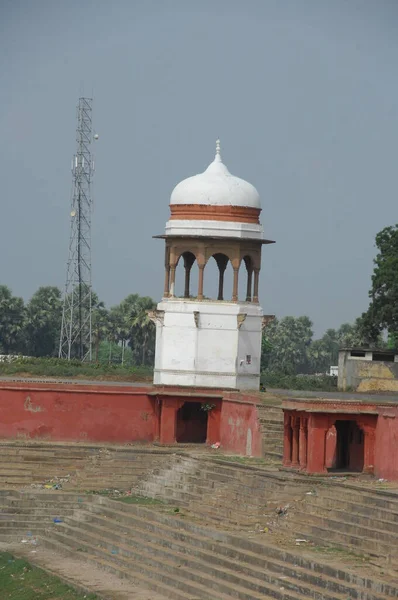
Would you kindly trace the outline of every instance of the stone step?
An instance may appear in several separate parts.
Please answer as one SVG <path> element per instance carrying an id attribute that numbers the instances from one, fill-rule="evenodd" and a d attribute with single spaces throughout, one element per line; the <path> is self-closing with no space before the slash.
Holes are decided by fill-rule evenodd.
<path id="1" fill-rule="evenodd" d="M 358 501 L 353 501 L 344 500 L 338 497 L 338 501 L 335 496 L 331 495 L 326 496 L 323 491 L 321 496 L 311 496 L 311 504 L 318 504 L 328 509 L 334 509 L 336 508 L 347 511 L 349 513 L 357 513 L 366 517 L 379 519 L 385 521 L 391 521 L 398 524 L 398 511 L 396 512 L 387 509 L 379 508 L 370 505 L 360 504 L 361 496 L 357 495 L 354 499 Z"/>
<path id="2" fill-rule="evenodd" d="M 345 534 L 371 539 L 377 542 L 390 545 L 396 545 L 398 550 L 398 535 L 393 531 L 388 531 L 377 529 L 373 527 L 370 528 L 362 525 L 358 525 L 350 522 L 349 515 L 346 515 L 344 521 L 336 518 L 327 517 L 313 514 L 309 515 L 296 509 L 295 514 L 295 519 L 299 519 L 302 523 L 306 519 L 312 525 L 323 527 L 327 527 L 332 531 L 342 532 Z"/>
<path id="3" fill-rule="evenodd" d="M 68 547 L 63 540 L 63 543 L 53 539 L 46 539 L 42 544 L 45 548 L 57 553 L 60 556 L 69 556 L 75 559 L 78 557 L 80 560 L 92 565 L 105 571 L 116 575 L 121 578 L 125 578 L 133 581 L 141 587 L 160 593 L 164 597 L 177 600 L 194 600 L 191 594 L 185 594 L 172 585 L 168 585 L 163 581 L 158 582 L 153 578 L 142 573 L 139 567 L 132 564 L 127 568 L 107 559 L 99 557 L 91 553 L 84 549 L 84 552 L 79 552 L 73 547 Z"/>
<path id="4" fill-rule="evenodd" d="M 163 582 L 180 590 L 187 594 L 191 594 L 193 598 L 208 599 L 210 589 L 213 600 L 230 600 L 231 596 L 228 592 L 229 586 L 215 579 L 206 573 L 196 572 L 185 567 L 183 563 L 177 564 L 166 558 L 159 559 L 146 551 L 142 548 L 138 551 L 124 544 L 119 544 L 117 548 L 102 537 L 86 533 L 81 530 L 70 527 L 65 527 L 52 533 L 52 538 L 70 549 L 83 548 L 95 556 L 113 563 L 119 567 L 122 566 L 127 569 L 134 565 L 134 570 L 139 566 L 140 574 L 159 582 Z M 245 589 L 237 585 L 232 588 L 233 596 L 245 600 L 260 600 L 268 597 L 253 592 L 247 593 Z M 279 598 L 290 600 L 290 596 L 280 594 Z M 112 551 L 117 551 L 117 554 L 112 554 Z M 85 552 L 81 553 L 83 560 Z M 292 600 L 298 598 L 292 595 Z"/>
<path id="5" fill-rule="evenodd" d="M 397 551 L 397 546 L 393 545 L 370 538 L 332 529 L 327 525 L 311 524 L 307 521 L 301 521 L 295 514 L 295 535 L 309 539 L 320 545 L 340 547 L 347 549 L 359 555 L 366 555 L 376 557 L 382 557 L 395 556 Z"/>
<path id="6" fill-rule="evenodd" d="M 278 576 L 293 577 L 347 595 L 347 585 L 356 589 L 349 590 L 352 598 L 362 598 L 361 590 L 364 584 L 360 577 L 357 582 L 354 574 L 335 570 L 329 566 L 315 563 L 312 561 L 273 547 L 260 545 L 248 539 L 237 538 L 218 531 L 209 530 L 163 513 L 157 513 L 141 507 L 123 506 L 121 510 L 115 510 L 112 506 L 112 501 L 106 501 L 106 506 L 101 506 L 101 512 L 97 512 L 97 506 L 90 507 L 94 512 L 92 516 L 93 521 L 101 524 L 124 539 L 127 534 L 128 539 L 133 535 L 132 528 L 138 540 L 148 535 L 164 546 L 174 548 L 176 543 L 185 543 L 185 552 L 195 555 L 200 550 L 201 556 L 222 567 L 226 566 L 224 560 L 237 562 L 233 566 L 233 570 L 249 569 L 246 574 L 260 576 L 268 569 Z M 396 595 L 396 588 L 389 590 L 387 586 L 385 591 L 392 595 Z M 317 571 L 322 574 L 321 578 L 316 576 Z M 339 584 L 339 579 L 345 583 Z"/>
<path id="7" fill-rule="evenodd" d="M 360 499 L 362 505 L 368 505 L 393 511 L 398 513 L 398 496 L 396 493 L 382 492 L 369 492 L 369 490 L 356 486 L 348 486 L 343 484 L 338 486 L 338 498 L 345 500 L 352 500 L 353 497 Z"/>
<path id="8" fill-rule="evenodd" d="M 365 516 L 357 512 L 356 505 L 352 512 L 349 512 L 335 508 L 339 503 L 334 502 L 334 508 L 325 505 L 322 499 L 317 499 L 313 498 L 309 503 L 307 502 L 305 506 L 305 511 L 307 514 L 314 515 L 325 518 L 332 519 L 362 527 L 388 532 L 397 536 L 397 542 L 398 540 L 398 514 L 395 515 L 397 519 L 396 522 L 390 519 L 390 515 L 393 515 L 388 511 L 384 511 L 387 517 L 380 519 L 374 514 L 370 516 Z"/>
<path id="9" fill-rule="evenodd" d="M 275 461 L 276 462 L 282 462 L 283 456 L 283 454 L 279 452 L 267 451 L 266 449 L 263 454 L 264 458 Z"/>
<path id="10" fill-rule="evenodd" d="M 90 540 L 93 535 L 107 540 L 108 546 L 117 547 L 124 553 L 132 550 L 142 552 L 143 547 L 150 556 L 160 559 L 172 560 L 179 565 L 179 573 L 182 565 L 194 572 L 203 572 L 227 584 L 238 585 L 248 591 L 264 594 L 274 595 L 277 589 L 295 593 L 306 598 L 316 598 L 319 594 L 319 588 L 308 582 L 303 582 L 285 575 L 280 576 L 266 571 L 252 568 L 248 565 L 243 569 L 241 563 L 230 558 L 220 557 L 214 552 L 208 550 L 202 551 L 185 543 L 166 538 L 162 530 L 162 536 L 129 527 L 126 533 L 126 526 L 120 527 L 117 532 L 114 520 L 100 519 L 97 515 L 94 522 L 75 523 L 76 530 L 87 531 Z M 323 589 L 323 599 L 336 600 L 340 598 L 346 600 L 346 596 L 334 591 L 332 595 Z M 67 519 L 67 525 L 72 524 L 73 519 Z M 229 589 L 225 586 L 223 591 L 229 593 Z"/>

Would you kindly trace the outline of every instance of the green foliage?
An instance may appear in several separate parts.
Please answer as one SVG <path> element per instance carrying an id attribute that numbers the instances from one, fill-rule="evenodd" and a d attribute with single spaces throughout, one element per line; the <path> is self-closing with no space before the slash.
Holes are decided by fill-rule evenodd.
<path id="1" fill-rule="evenodd" d="M 378 337 L 383 330 L 387 330 L 390 337 L 390 341 L 398 338 L 398 223 L 394 226 L 386 227 L 376 235 L 375 241 L 378 252 L 374 261 L 374 269 L 372 277 L 372 286 L 369 292 L 369 296 L 371 300 L 368 311 L 362 315 L 363 329 L 368 339 L 371 343 L 375 343 Z"/>
<path id="2" fill-rule="evenodd" d="M 345 323 L 337 330 L 329 328 L 320 339 L 313 340 L 312 324 L 309 318 L 305 317 L 285 317 L 279 320 L 276 319 L 265 328 L 262 340 L 262 371 L 266 372 L 270 371 L 278 373 L 278 381 L 282 373 L 286 375 L 307 374 L 325 374 L 329 372 L 330 367 L 338 364 L 339 349 L 345 347 L 359 346 L 364 344 L 364 340 L 361 319 L 357 319 L 354 324 Z M 378 339 L 378 344 L 382 346 L 382 340 Z"/>
<path id="3" fill-rule="evenodd" d="M 7 552 L 0 552 L 0 581 L 1 599 L 9 598 L 13 600 L 84 600 L 95 600 L 99 597 L 95 594 L 78 592 L 69 586 L 65 584 L 58 578 L 49 574 L 42 570 L 31 565 L 26 561 L 22 559 L 17 559 Z"/>
<path id="4" fill-rule="evenodd" d="M 135 381 L 152 381 L 153 369 L 147 366 L 125 366 L 105 363 L 105 364 L 82 362 L 78 359 L 70 360 L 55 358 L 20 357 L 16 361 L 0 363 L 0 375 L 12 375 L 21 374 L 33 376 L 44 376 L 60 378 L 65 377 L 72 378 L 89 379 Z"/>
<path id="5" fill-rule="evenodd" d="M 26 308 L 25 339 L 26 353 L 37 357 L 46 356 L 55 356 L 58 352 L 59 339 L 62 315 L 62 302 L 60 290 L 56 287 L 40 287 L 37 292 L 33 295 Z"/>
<path id="6" fill-rule="evenodd" d="M 279 389 L 326 391 L 335 391 L 337 388 L 337 377 L 331 377 L 327 375 L 315 376 L 317 375 L 294 375 L 276 371 L 265 371 L 261 377 L 261 382 L 265 387 Z"/>
<path id="7" fill-rule="evenodd" d="M 311 343 L 313 334 L 312 329 L 312 324 L 309 318 L 305 316 L 296 318 L 289 316 L 281 319 L 276 319 L 269 324 L 264 331 L 262 350 L 262 368 L 272 370 L 280 370 L 281 372 L 293 374 L 307 369 L 308 358 L 307 355 L 307 348 Z"/>
<path id="8" fill-rule="evenodd" d="M 96 362 L 134 366 L 143 365 L 152 366 L 154 362 L 155 340 L 155 327 L 146 312 L 156 307 L 152 298 L 131 294 L 118 305 L 108 310 L 95 293 L 92 293 L 92 333 L 93 357 Z M 63 302 L 60 289 L 51 286 L 39 288 L 25 307 L 22 299 L 14 297 L 7 286 L 0 286 L 0 354 L 22 354 L 35 357 L 54 357 L 58 354 Z"/>
<path id="9" fill-rule="evenodd" d="M 24 330 L 26 314 L 23 299 L 12 295 L 11 291 L 6 285 L 0 285 L 0 345 L 1 351 L 5 354 L 22 352 L 24 348 Z"/>

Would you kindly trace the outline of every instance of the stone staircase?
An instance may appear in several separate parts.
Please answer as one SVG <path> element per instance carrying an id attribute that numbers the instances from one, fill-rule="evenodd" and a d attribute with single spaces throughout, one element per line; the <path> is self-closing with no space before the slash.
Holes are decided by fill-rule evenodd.
<path id="1" fill-rule="evenodd" d="M 157 499 L 183 509 L 193 517 L 200 518 L 203 523 L 220 524 L 225 528 L 252 528 L 274 514 L 276 509 L 294 499 L 302 500 L 309 487 L 305 480 L 275 472 L 271 473 L 251 467 L 245 464 L 236 464 L 221 460 L 202 457 L 176 455 L 170 458 L 167 468 L 154 470 L 148 477 L 141 479 L 132 489 L 133 494 Z"/>
<path id="2" fill-rule="evenodd" d="M 242 600 L 263 600 L 267 599 L 288 600 L 312 599 L 317 600 L 380 600 L 398 595 L 398 585 L 370 576 L 369 569 L 360 571 L 326 561 L 316 560 L 298 552 L 292 552 L 264 543 L 264 537 L 241 535 L 203 526 L 177 514 L 168 506 L 153 508 L 123 503 L 100 496 L 81 496 L 75 493 L 36 491 L 21 493 L 8 491 L 0 495 L 0 514 L 4 516 L 13 510 L 14 536 L 29 527 L 30 536 L 38 536 L 37 553 L 41 547 L 55 552 L 58 557 L 66 556 L 75 558 L 135 582 L 142 588 L 153 590 L 172 600 L 225 600 L 235 598 Z M 10 536 L 3 518 L 0 522 L 0 538 Z M 54 524 L 54 515 L 58 515 L 62 522 Z"/>
<path id="3" fill-rule="evenodd" d="M 59 484 L 63 489 L 74 490 L 98 490 L 114 488 L 122 489 L 128 489 L 141 478 L 148 475 L 154 469 L 166 464 L 169 456 L 173 451 L 165 449 L 130 447 L 81 446 L 77 444 L 53 444 L 47 443 L 37 444 L 33 443 L 20 445 L 1 443 L 0 448 L 0 488 L 18 488 L 22 486 L 41 487 L 46 483 L 54 485 Z"/>
<path id="4" fill-rule="evenodd" d="M 324 484 L 315 488 L 311 494 L 306 494 L 304 500 L 297 503 L 294 513 L 294 528 L 297 535 L 310 539 L 319 544 L 338 547 L 371 557 L 396 569 L 398 579 L 398 493 L 394 492 L 371 490 L 355 485 L 346 484 L 337 486 Z"/>
<path id="5" fill-rule="evenodd" d="M 283 414 L 280 401 L 276 399 L 271 403 L 263 403 L 258 406 L 258 415 L 263 441 L 263 457 L 275 463 L 281 463 L 283 456 Z"/>

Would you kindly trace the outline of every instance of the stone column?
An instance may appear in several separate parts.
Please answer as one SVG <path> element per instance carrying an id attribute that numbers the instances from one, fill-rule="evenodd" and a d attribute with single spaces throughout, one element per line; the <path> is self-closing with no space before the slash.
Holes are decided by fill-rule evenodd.
<path id="1" fill-rule="evenodd" d="M 204 277 L 204 265 L 198 265 L 199 267 L 199 273 L 198 292 L 198 299 L 201 300 L 203 299 L 203 295 Z"/>
<path id="2" fill-rule="evenodd" d="M 283 462 L 283 466 L 290 467 L 292 460 L 291 461 L 292 455 L 292 436 L 291 417 L 288 412 L 284 412 L 284 439 Z"/>
<path id="3" fill-rule="evenodd" d="M 254 284 L 253 297 L 253 301 L 254 303 L 258 303 L 259 301 L 258 293 L 259 283 L 259 276 L 260 270 L 258 269 L 254 269 Z"/>
<path id="4" fill-rule="evenodd" d="M 233 289 L 232 300 L 233 302 L 237 302 L 238 300 L 238 284 L 239 268 L 234 268 L 233 271 Z"/>
<path id="5" fill-rule="evenodd" d="M 175 266 L 171 266 L 170 269 L 170 294 L 168 294 L 172 297 L 174 297 L 175 287 L 175 278 L 176 268 Z"/>
<path id="6" fill-rule="evenodd" d="M 187 266 L 185 266 L 185 279 L 184 294 L 184 298 L 189 298 L 190 294 L 190 275 L 191 267 Z"/>
<path id="7" fill-rule="evenodd" d="M 252 277 L 253 271 L 252 269 L 248 269 L 247 287 L 246 300 L 247 302 L 251 302 L 252 296 Z"/>
<path id="8" fill-rule="evenodd" d="M 292 417 L 292 427 L 293 431 L 292 440 L 292 460 L 291 467 L 299 467 L 299 431 L 300 419 L 297 417 Z"/>
<path id="9" fill-rule="evenodd" d="M 300 469 L 305 470 L 307 463 L 307 419 L 301 416 L 300 420 L 299 443 L 299 457 Z"/>
<path id="10" fill-rule="evenodd" d="M 224 298 L 223 294 L 224 282 L 224 276 L 225 270 L 222 270 L 220 267 L 219 270 L 219 279 L 218 298 L 216 299 L 221 300 L 225 299 Z"/>
<path id="11" fill-rule="evenodd" d="M 169 297 L 170 275 L 170 267 L 167 265 L 166 264 L 165 273 L 164 293 L 164 297 Z"/>

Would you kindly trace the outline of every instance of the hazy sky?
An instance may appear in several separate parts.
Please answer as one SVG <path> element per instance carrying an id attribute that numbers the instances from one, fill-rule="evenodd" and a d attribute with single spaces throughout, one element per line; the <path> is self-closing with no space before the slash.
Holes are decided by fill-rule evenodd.
<path id="1" fill-rule="evenodd" d="M 41 285 L 64 285 L 68 242 L 71 183 L 70 161 L 75 149 L 75 108 L 79 95 L 94 93 L 94 122 L 101 139 L 95 144 L 96 163 L 93 226 L 93 282 L 95 290 L 108 305 L 117 303 L 131 291 L 161 299 L 164 276 L 163 241 L 150 238 L 165 231 L 170 193 L 179 180 L 202 171 L 213 158 L 217 135 L 221 138 L 223 159 L 232 173 L 253 183 L 261 194 L 265 235 L 278 243 L 264 247 L 260 294 L 263 311 L 279 316 L 307 314 L 313 321 L 317 334 L 355 318 L 367 307 L 375 236 L 381 228 L 398 222 L 398 1 L 392 0 L 34 0 L 0 0 L 0 169 L 1 203 L 0 238 L 1 282 L 26 299 Z"/>

